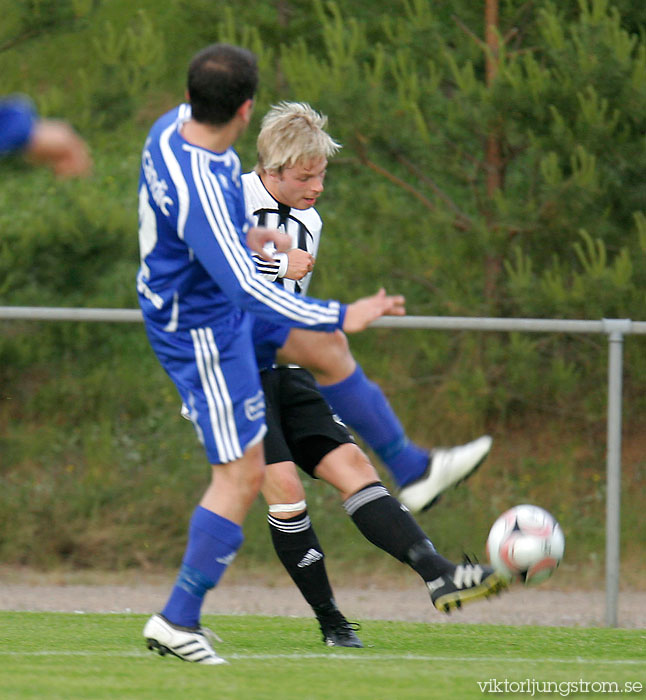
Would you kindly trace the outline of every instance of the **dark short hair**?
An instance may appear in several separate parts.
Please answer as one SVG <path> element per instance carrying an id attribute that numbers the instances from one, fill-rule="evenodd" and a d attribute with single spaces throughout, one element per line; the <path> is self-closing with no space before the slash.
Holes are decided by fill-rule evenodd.
<path id="1" fill-rule="evenodd" d="M 219 43 L 206 47 L 196 54 L 189 65 L 187 86 L 193 117 L 196 121 L 216 125 L 223 125 L 231 120 L 240 106 L 247 100 L 253 98 L 258 84 L 258 71 L 256 58 L 253 53 L 243 48 L 227 44 Z"/>

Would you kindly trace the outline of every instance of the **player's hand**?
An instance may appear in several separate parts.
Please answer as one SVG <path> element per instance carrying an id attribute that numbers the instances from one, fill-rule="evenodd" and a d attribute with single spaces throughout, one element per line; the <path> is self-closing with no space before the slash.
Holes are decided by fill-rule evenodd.
<path id="1" fill-rule="evenodd" d="M 384 315 L 405 315 L 405 300 L 403 296 L 399 295 L 390 296 L 386 294 L 385 289 L 381 288 L 378 293 L 370 297 L 360 299 L 349 305 L 348 305 L 343 325 L 343 330 L 348 333 L 358 332 L 365 329 L 374 321 Z"/>
<path id="2" fill-rule="evenodd" d="M 287 271 L 284 278 L 295 280 L 300 280 L 312 271 L 316 259 L 308 252 L 298 248 L 293 248 L 287 252 L 288 262 Z"/>
<path id="3" fill-rule="evenodd" d="M 264 248 L 267 243 L 273 243 L 277 252 L 287 252 L 292 246 L 291 236 L 276 229 L 272 229 L 261 227 L 252 227 L 248 229 L 246 241 L 248 247 L 266 261 L 273 261 L 273 253 L 265 250 Z"/>
<path id="4" fill-rule="evenodd" d="M 42 164 L 50 167 L 57 177 L 64 178 L 83 176 L 90 174 L 92 167 L 92 161 L 86 143 L 73 129 L 67 122 L 47 119 L 42 119 L 36 123 L 34 130 L 26 151 L 27 158 L 38 164 Z"/>

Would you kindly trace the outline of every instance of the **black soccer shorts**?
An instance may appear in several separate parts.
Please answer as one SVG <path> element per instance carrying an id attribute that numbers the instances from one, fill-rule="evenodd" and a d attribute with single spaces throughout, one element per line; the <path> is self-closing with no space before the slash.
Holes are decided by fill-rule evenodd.
<path id="1" fill-rule="evenodd" d="M 334 413 L 318 390 L 313 375 L 305 369 L 281 366 L 262 371 L 260 375 L 265 396 L 267 433 L 264 439 L 265 461 L 269 464 L 286 461 L 292 461 L 313 478 L 313 470 L 327 454 L 340 445 L 356 442 L 347 428 Z"/>

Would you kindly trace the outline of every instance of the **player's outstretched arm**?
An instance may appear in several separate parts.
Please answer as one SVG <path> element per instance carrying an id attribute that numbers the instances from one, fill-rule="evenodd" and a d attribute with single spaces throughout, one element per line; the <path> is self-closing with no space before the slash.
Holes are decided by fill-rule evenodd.
<path id="1" fill-rule="evenodd" d="M 357 300 L 353 303 L 348 305 L 343 325 L 343 330 L 347 333 L 352 333 L 361 331 L 368 327 L 372 322 L 384 315 L 398 315 L 400 316 L 405 314 L 405 300 L 403 296 L 399 295 L 387 295 L 385 289 L 381 288 L 375 295 Z"/>

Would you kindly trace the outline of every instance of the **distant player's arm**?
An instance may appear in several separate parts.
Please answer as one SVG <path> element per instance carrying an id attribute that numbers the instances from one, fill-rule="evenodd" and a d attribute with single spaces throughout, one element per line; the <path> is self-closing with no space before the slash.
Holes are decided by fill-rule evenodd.
<path id="1" fill-rule="evenodd" d="M 49 166 L 58 177 L 69 177 L 89 174 L 92 164 L 87 145 L 67 122 L 48 119 L 39 119 L 31 103 L 26 99 L 16 98 L 0 101 L 0 155 L 20 151 L 35 164 Z"/>
<path id="2" fill-rule="evenodd" d="M 25 151 L 26 157 L 35 164 L 41 164 L 50 167 L 56 176 L 63 178 L 74 177 L 89 174 L 92 168 L 92 163 L 88 148 L 85 142 L 74 130 L 69 124 L 63 121 L 46 119 L 37 121 Z"/>

